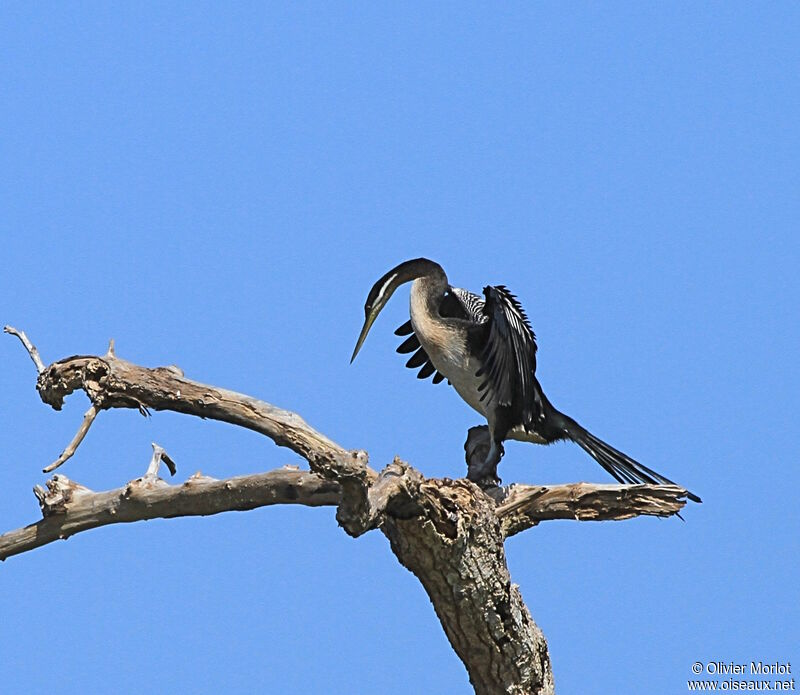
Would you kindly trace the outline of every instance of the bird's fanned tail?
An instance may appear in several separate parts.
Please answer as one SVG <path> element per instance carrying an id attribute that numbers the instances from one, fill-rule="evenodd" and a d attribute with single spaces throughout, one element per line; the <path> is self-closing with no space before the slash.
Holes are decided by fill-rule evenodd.
<path id="1" fill-rule="evenodd" d="M 596 437 L 569 417 L 562 415 L 564 422 L 564 428 L 567 438 L 575 442 L 591 456 L 613 477 L 622 484 L 654 484 L 677 485 L 676 483 L 640 463 Z M 687 490 L 687 499 L 699 503 L 703 502 L 700 498 Z"/>

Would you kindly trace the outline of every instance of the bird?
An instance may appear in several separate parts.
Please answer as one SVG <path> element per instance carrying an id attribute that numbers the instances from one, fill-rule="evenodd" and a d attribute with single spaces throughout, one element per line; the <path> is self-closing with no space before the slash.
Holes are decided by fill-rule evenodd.
<path id="1" fill-rule="evenodd" d="M 677 484 L 596 437 L 572 418 L 556 409 L 545 395 L 536 377 L 537 342 L 528 318 L 518 299 L 505 285 L 485 286 L 482 297 L 467 290 L 451 286 L 440 264 L 426 258 L 418 258 L 401 263 L 381 277 L 371 288 L 364 306 L 365 320 L 350 361 L 354 361 L 378 315 L 398 288 L 410 281 L 410 319 L 396 330 L 395 334 L 405 338 L 397 349 L 400 354 L 412 353 L 405 366 L 419 369 L 418 378 L 440 383 L 446 379 L 466 403 L 487 419 L 491 445 L 484 461 L 469 468 L 468 479 L 478 482 L 494 474 L 504 453 L 503 442 L 510 439 L 541 444 L 568 441 L 576 443 L 620 484 Z M 688 499 L 699 503 L 702 499 L 687 490 Z"/>

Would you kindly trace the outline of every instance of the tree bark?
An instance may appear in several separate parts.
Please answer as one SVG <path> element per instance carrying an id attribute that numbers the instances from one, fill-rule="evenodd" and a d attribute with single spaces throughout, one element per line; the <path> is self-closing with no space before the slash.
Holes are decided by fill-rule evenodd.
<path id="1" fill-rule="evenodd" d="M 399 561 L 419 579 L 428 594 L 452 647 L 466 667 L 476 693 L 534 693 L 549 694 L 555 691 L 546 640 L 530 615 L 517 586 L 512 585 L 505 558 L 502 528 L 492 499 L 466 480 L 421 482 L 416 498 L 421 504 L 421 512 L 407 519 L 386 516 L 382 529 Z"/>
<path id="2" fill-rule="evenodd" d="M 270 504 L 337 505 L 337 522 L 353 537 L 377 528 L 385 534 L 397 559 L 421 581 L 452 646 L 464 664 L 476 693 L 554 693 L 553 677 L 545 638 L 531 617 L 517 587 L 511 583 L 504 552 L 504 539 L 549 519 L 623 519 L 642 514 L 664 516 L 675 514 L 685 505 L 686 491 L 676 486 L 622 485 L 498 486 L 487 480 L 484 489 L 466 480 L 429 479 L 397 458 L 379 473 L 369 467 L 366 452 L 346 450 L 312 428 L 297 415 L 245 395 L 186 379 L 178 367 L 144 368 L 116 357 L 112 345 L 104 356 L 73 356 L 45 366 L 25 334 L 7 326 L 5 331 L 19 337 L 39 372 L 37 389 L 43 401 L 58 410 L 67 395 L 81 388 L 92 403 L 74 439 L 47 469 L 59 467 L 73 455 L 101 411 L 111 408 L 136 408 L 143 412 L 167 410 L 224 421 L 265 434 L 279 445 L 290 448 L 308 461 L 311 472 L 285 468 L 258 475 L 220 480 L 194 475 L 181 485 L 169 485 L 157 477 L 162 461 L 174 472 L 174 464 L 160 447 L 154 446 L 154 455 L 145 475 L 116 490 L 96 493 L 58 474 L 48 482 L 48 489 L 34 488 L 44 517 L 38 523 L 0 535 L 0 559 L 103 525 L 150 518 L 213 514 L 229 510 L 245 510 Z M 479 454 L 480 432 L 467 444 L 467 459 Z"/>

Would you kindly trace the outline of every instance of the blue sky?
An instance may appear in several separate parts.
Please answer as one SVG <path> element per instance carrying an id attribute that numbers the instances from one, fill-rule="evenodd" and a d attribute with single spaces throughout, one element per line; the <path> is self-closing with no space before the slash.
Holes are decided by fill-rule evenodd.
<path id="1" fill-rule="evenodd" d="M 120 356 L 148 366 L 178 363 L 191 378 L 245 392 L 293 410 L 343 446 L 367 449 L 376 468 L 398 454 L 430 476 L 462 475 L 464 432 L 481 420 L 446 386 L 419 382 L 394 353 L 393 329 L 407 318 L 407 293 L 400 291 L 380 317 L 354 366 L 348 364 L 370 285 L 395 263 L 424 254 L 442 264 L 456 287 L 505 283 L 521 298 L 539 338 L 539 378 L 551 400 L 601 437 L 703 496 L 704 504 L 686 509 L 686 522 L 642 519 L 619 523 L 547 523 L 507 542 L 511 574 L 548 639 L 559 693 L 683 692 L 693 661 L 800 661 L 797 485 L 798 223 L 800 219 L 800 10 L 795 3 L 224 4 L 194 3 L 5 3 L 0 10 L 0 176 L 0 321 L 27 330 L 47 362 L 76 353 L 103 352 L 113 336 Z M 144 681 L 160 692 L 312 692 L 465 693 L 471 689 L 419 583 L 398 564 L 378 532 L 354 541 L 336 527 L 332 509 L 272 508 L 249 513 L 105 527 L 9 560 L 1 568 L 0 666 L 6 692 L 139 692 Z M 96 490 L 116 487 L 144 472 L 155 440 L 175 458 L 181 479 L 197 470 L 221 478 L 298 462 L 293 454 L 250 432 L 176 415 L 104 411 L 64 474 Z M 78 394 L 57 414 L 37 400 L 32 366 L 15 339 L 0 339 L 0 422 L 6 454 L 0 477 L 0 525 L 4 531 L 34 521 L 39 511 L 30 489 L 72 436 L 88 403 Z M 510 444 L 500 470 L 505 482 L 609 481 L 605 473 L 577 447 Z"/>

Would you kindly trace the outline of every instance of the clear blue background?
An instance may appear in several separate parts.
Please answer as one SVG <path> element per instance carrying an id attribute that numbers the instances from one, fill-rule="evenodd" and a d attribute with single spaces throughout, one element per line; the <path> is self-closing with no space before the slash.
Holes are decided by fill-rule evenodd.
<path id="1" fill-rule="evenodd" d="M 418 382 L 396 354 L 392 330 L 407 317 L 407 291 L 392 300 L 353 367 L 348 364 L 371 283 L 400 260 L 425 255 L 442 263 L 453 284 L 479 291 L 487 283 L 505 283 L 521 297 L 539 338 L 539 377 L 552 401 L 601 436 L 704 497 L 679 520 L 638 519 L 622 523 L 547 523 L 507 542 L 509 568 L 549 643 L 559 693 L 681 693 L 695 660 L 800 662 L 798 542 L 798 224 L 800 220 L 800 10 L 796 3 L 449 4 L 17 3 L 0 8 L 0 235 L 0 321 L 26 330 L 48 362 L 76 353 L 102 353 L 113 336 L 120 356 L 148 366 L 178 363 L 190 378 L 242 391 L 298 412 L 342 445 L 367 449 L 376 468 L 398 454 L 430 476 L 462 475 L 464 431 L 481 420 L 447 386 Z M 467 693 L 469 683 L 416 579 L 400 567 L 379 532 L 354 541 L 337 528 L 332 509 L 272 508 L 245 513 L 107 527 L 11 559 L 0 567 L 0 666 L 4 692 L 186 692 Z M 94 489 L 110 489 L 144 473 L 155 440 L 177 460 L 181 480 L 196 470 L 221 478 L 298 462 L 293 454 L 250 432 L 172 414 L 104 411 L 64 474 Z M 76 394 L 58 414 L 38 401 L 32 365 L 15 338 L 0 336 L 1 522 L 4 531 L 35 521 L 39 511 L 30 489 L 74 434 L 88 401 Z M 607 475 L 574 444 L 547 448 L 510 444 L 501 471 L 505 482 L 609 481 Z"/>

